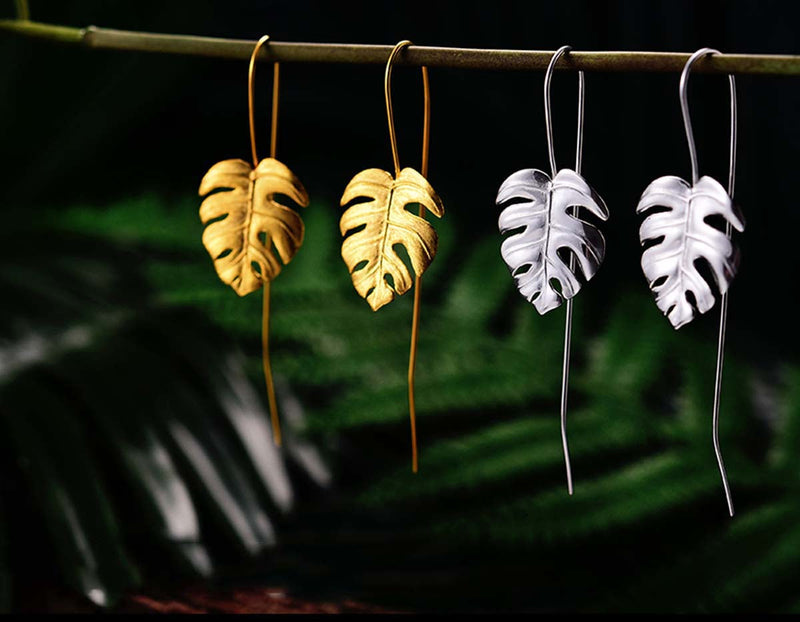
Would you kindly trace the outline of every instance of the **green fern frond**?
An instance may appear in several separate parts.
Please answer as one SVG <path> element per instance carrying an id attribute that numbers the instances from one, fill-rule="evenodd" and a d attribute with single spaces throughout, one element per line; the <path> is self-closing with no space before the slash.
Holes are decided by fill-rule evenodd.
<path id="1" fill-rule="evenodd" d="M 788 610 L 798 606 L 790 580 L 797 574 L 800 545 L 796 503 L 800 400 L 800 370 L 787 365 L 778 424 L 773 430 L 755 412 L 752 365 L 732 350 L 726 356 L 720 429 L 722 448 L 741 514 L 729 523 L 711 442 L 711 423 L 716 342 L 712 323 L 674 332 L 643 291 L 581 298 L 575 309 L 568 429 L 575 483 L 575 496 L 566 495 L 558 419 L 564 315 L 560 310 L 540 317 L 517 293 L 499 255 L 499 239 L 488 235 L 463 248 L 446 218 L 440 225 L 440 252 L 423 279 L 423 306 L 416 385 L 422 472 L 409 474 L 405 453 L 373 450 L 374 435 L 398 433 L 398 448 L 406 441 L 408 412 L 406 371 L 409 333 L 396 327 L 410 324 L 411 296 L 404 296 L 376 315 L 354 293 L 339 253 L 338 209 L 316 204 L 304 211 L 306 243 L 273 286 L 272 344 L 275 374 L 289 383 L 308 409 L 308 433 L 313 437 L 342 439 L 342 461 L 362 451 L 370 456 L 371 475 L 345 489 L 345 510 L 324 508 L 323 526 L 349 525 L 348 557 L 361 536 L 359 515 L 367 526 L 365 555 L 379 542 L 393 564 L 408 540 L 419 538 L 425 543 L 412 559 L 436 573 L 438 560 L 426 550 L 467 551 L 486 574 L 543 609 L 565 604 L 591 611 L 616 610 L 725 611 L 756 603 Z M 98 220 L 91 209 L 66 210 L 61 222 L 73 231 L 104 232 L 143 259 L 147 281 L 162 306 L 189 305 L 202 310 L 230 336 L 249 346 L 248 372 L 260 381 L 260 295 L 238 299 L 218 280 L 200 244 L 195 200 L 175 209 L 158 200 L 143 199 L 116 207 Z M 607 571 L 606 555 L 619 553 L 631 566 Z M 767 461 L 754 448 L 754 430 L 763 430 Z M 554 592 L 555 576 L 572 577 Z"/>
<path id="2" fill-rule="evenodd" d="M 668 451 L 614 470 L 608 474 L 576 484 L 575 496 L 566 495 L 563 484 L 554 489 L 518 499 L 470 516 L 437 524 L 433 528 L 434 533 L 464 536 L 470 540 L 490 541 L 498 544 L 517 545 L 595 537 L 601 537 L 612 530 L 635 524 L 683 508 L 719 490 L 719 475 L 705 462 L 701 463 L 686 452 Z"/>
<path id="3" fill-rule="evenodd" d="M 722 529 L 718 528 L 676 551 L 674 558 L 666 560 L 645 576 L 639 577 L 609 594 L 598 606 L 598 610 L 614 610 L 622 612 L 647 611 L 678 612 L 694 611 L 717 612 L 721 611 L 742 613 L 761 603 L 765 609 L 775 610 L 778 603 L 766 601 L 765 596 L 775 597 L 773 588 L 782 581 L 776 579 L 784 576 L 786 582 L 792 583 L 796 572 L 785 566 L 787 562 L 796 561 L 796 542 L 782 542 L 782 534 L 789 534 L 792 539 L 796 538 L 799 506 L 794 502 L 781 501 L 748 510 Z M 793 594 L 793 589 L 784 590 L 785 595 Z"/>
<path id="4" fill-rule="evenodd" d="M 439 442 L 424 450 L 422 457 L 423 477 L 409 476 L 407 469 L 398 470 L 371 485 L 359 498 L 360 503 L 376 507 L 391 503 L 405 503 L 432 500 L 442 495 L 476 496 L 495 485 L 507 484 L 514 478 L 530 478 L 543 472 L 556 473 L 559 480 L 563 475 L 563 454 L 558 428 L 558 416 L 555 410 L 550 413 L 525 414 L 510 421 L 482 427 L 475 433 Z M 576 470 L 581 463 L 590 463 L 595 456 L 621 450 L 630 450 L 645 442 L 642 431 L 629 425 L 618 410 L 615 417 L 608 417 L 609 412 L 576 411 L 570 414 L 570 448 Z"/>

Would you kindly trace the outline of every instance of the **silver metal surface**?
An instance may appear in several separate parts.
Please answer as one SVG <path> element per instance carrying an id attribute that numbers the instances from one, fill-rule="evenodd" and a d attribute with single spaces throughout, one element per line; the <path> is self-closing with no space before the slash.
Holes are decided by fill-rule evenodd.
<path id="1" fill-rule="evenodd" d="M 569 250 L 576 258 L 586 281 L 593 277 L 605 255 L 605 241 L 599 230 L 592 224 L 576 216 L 571 209 L 578 206 L 602 220 L 606 220 L 609 214 L 605 204 L 580 175 L 569 169 L 561 169 L 552 180 L 544 171 L 536 169 L 524 169 L 514 173 L 505 180 L 498 191 L 497 203 L 502 209 L 498 222 L 501 234 L 509 234 L 502 243 L 501 254 L 515 280 L 520 293 L 542 314 L 560 306 L 564 299 L 572 298 L 581 289 L 581 283 L 558 250 Z"/>
<path id="2" fill-rule="evenodd" d="M 605 204 L 580 175 L 582 154 L 584 98 L 585 85 L 583 72 L 579 72 L 578 105 L 578 120 L 575 170 L 565 169 L 557 172 L 554 150 L 550 96 L 550 87 L 553 70 L 559 58 L 570 50 L 570 46 L 562 46 L 551 58 L 544 80 L 544 106 L 551 176 L 538 169 L 523 169 L 509 176 L 500 187 L 496 203 L 502 210 L 498 224 L 502 235 L 508 234 L 501 247 L 501 253 L 512 274 L 521 293 L 542 315 L 567 301 L 561 395 L 561 434 L 569 494 L 574 493 L 566 432 L 566 423 L 572 316 L 572 299 L 582 287 L 576 275 L 576 260 L 586 281 L 594 276 L 605 255 L 605 240 L 597 227 L 581 218 L 580 209 L 585 210 L 604 221 L 609 215 Z"/>
<path id="3" fill-rule="evenodd" d="M 738 254 L 729 237 L 705 220 L 710 217 L 720 217 L 739 231 L 743 230 L 744 224 L 737 212 L 730 197 L 722 185 L 711 177 L 705 176 L 692 185 L 677 176 L 664 176 L 652 182 L 644 192 L 636 209 L 637 213 L 646 214 L 639 231 L 641 244 L 652 243 L 643 253 L 641 261 L 642 269 L 655 296 L 656 304 L 676 329 L 691 321 L 697 313 L 705 313 L 715 305 L 714 283 L 720 293 L 726 292 L 737 268 Z M 696 264 L 699 260 L 707 263 L 714 282 L 705 281 Z M 653 208 L 668 208 L 659 211 Z"/>
<path id="4" fill-rule="evenodd" d="M 637 213 L 648 213 L 640 228 L 640 243 L 652 245 L 642 255 L 642 267 L 658 306 L 676 329 L 692 320 L 697 313 L 705 313 L 715 305 L 714 284 L 721 297 L 712 425 L 714 449 L 724 488 L 730 516 L 734 514 L 732 497 L 719 443 L 719 413 L 728 304 L 728 289 L 738 267 L 739 253 L 731 238 L 732 230 L 744 231 L 744 219 L 733 203 L 735 180 L 737 133 L 737 109 L 735 77 L 729 74 L 730 100 L 730 147 L 728 186 L 727 193 L 720 183 L 708 176 L 699 177 L 697 155 L 688 104 L 688 79 L 693 64 L 699 59 L 719 51 L 709 48 L 703 48 L 694 53 L 687 62 L 681 75 L 679 90 L 680 102 L 691 162 L 692 184 L 672 175 L 660 178 L 650 184 L 643 194 L 637 207 Z M 710 269 L 713 283 L 706 280 L 697 269 L 696 262 L 704 262 Z M 725 224 L 724 233 L 705 221 L 710 217 L 722 218 Z M 656 207 L 667 207 L 667 211 L 652 211 Z"/>
<path id="5" fill-rule="evenodd" d="M 721 295 L 721 305 L 718 338 L 712 424 L 712 434 L 714 449 L 724 488 L 730 516 L 734 516 L 734 507 L 726 469 L 723 460 L 719 440 L 719 417 L 726 331 L 728 307 L 728 291 Z M 729 74 L 730 102 L 730 140 L 729 163 L 728 193 L 732 200 L 734 195 L 735 181 L 737 134 L 737 103 L 735 77 Z M 730 238 L 732 231 L 731 224 L 726 222 L 726 235 Z"/>
<path id="6" fill-rule="evenodd" d="M 563 454 L 565 458 L 565 465 L 569 495 L 572 495 L 574 491 L 566 428 L 570 363 L 573 310 L 573 298 L 567 298 L 566 305 L 564 339 L 562 366 L 562 377 L 560 403 L 560 428 Z M 554 55 L 550 62 L 546 73 L 545 94 L 545 107 L 549 154 L 551 165 L 551 172 L 555 175 L 555 163 L 552 130 L 550 99 L 550 82 L 552 75 L 552 71 L 559 56 L 572 49 L 568 46 L 562 46 Z M 583 138 L 583 122 L 585 95 L 585 74 L 581 71 L 578 76 L 578 113 L 576 139 L 576 159 L 575 170 L 580 176 L 581 170 Z M 575 256 L 570 253 L 569 264 L 569 270 L 574 273 L 575 267 Z"/>

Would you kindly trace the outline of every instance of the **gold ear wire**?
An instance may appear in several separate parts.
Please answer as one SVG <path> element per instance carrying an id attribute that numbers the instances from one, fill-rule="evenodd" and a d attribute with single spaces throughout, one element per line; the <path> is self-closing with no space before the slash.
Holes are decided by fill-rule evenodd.
<path id="1" fill-rule="evenodd" d="M 264 35 L 258 41 L 255 46 L 250 58 L 248 71 L 248 105 L 250 136 L 253 165 L 257 166 L 258 162 L 255 135 L 254 92 L 255 64 L 258 54 L 262 46 L 270 40 L 269 35 Z M 277 129 L 279 100 L 280 72 L 280 66 L 278 62 L 274 62 L 272 103 L 270 142 L 270 158 L 276 158 Z"/>
<path id="2" fill-rule="evenodd" d="M 338 226 L 344 238 L 341 251 L 357 293 L 376 311 L 415 286 L 408 374 L 409 404 L 412 444 L 412 468 L 415 473 L 418 469 L 414 384 L 419 318 L 421 276 L 435 257 L 438 241 L 435 229 L 424 217 L 427 211 L 440 218 L 444 215 L 444 205 L 424 176 L 428 167 L 430 112 L 430 99 L 427 69 L 423 66 L 424 108 L 422 174 L 410 167 L 401 168 L 398 154 L 391 97 L 391 74 L 394 61 L 402 49 L 412 44 L 402 40 L 392 50 L 387 61 L 384 78 L 384 90 L 390 141 L 395 173 L 372 167 L 362 171 L 352 178 L 345 189 L 340 202 L 345 209 Z M 405 248 L 411 268 L 395 249 L 397 245 Z M 406 207 L 412 204 L 420 205 L 419 215 L 412 214 Z"/>
<path id="3" fill-rule="evenodd" d="M 413 306 L 411 339 L 408 372 L 408 393 L 412 451 L 412 469 L 414 473 L 418 472 L 418 453 L 416 427 L 415 387 L 415 374 L 421 298 L 421 274 L 415 274 L 414 301 Z M 394 60 L 402 49 L 412 44 L 411 41 L 405 40 L 398 43 L 391 52 L 387 62 L 384 81 L 384 88 L 391 147 L 396 178 L 401 173 L 394 122 L 391 94 L 391 74 Z M 421 171 L 422 177 L 427 177 L 430 135 L 430 90 L 427 66 L 422 66 L 424 109 Z M 419 217 L 425 217 L 425 207 L 420 203 L 419 210 Z"/>
<path id="4" fill-rule="evenodd" d="M 275 197 L 284 196 L 303 208 L 309 205 L 308 195 L 298 178 L 282 163 L 275 159 L 279 94 L 279 65 L 274 61 L 270 157 L 259 161 L 255 136 L 254 93 L 255 64 L 259 52 L 270 37 L 262 36 L 251 53 L 248 74 L 248 107 L 252 165 L 241 159 L 224 160 L 211 167 L 201 182 L 199 194 L 205 197 L 200 208 L 200 218 L 204 225 L 203 243 L 212 259 L 218 276 L 240 296 L 245 296 L 263 287 L 262 328 L 262 358 L 274 440 L 277 446 L 281 446 L 281 432 L 269 355 L 270 283 L 292 259 L 302 244 L 304 237 L 304 224 L 299 214 Z"/>
<path id="5" fill-rule="evenodd" d="M 265 280 L 263 284 L 262 323 L 262 364 L 267 391 L 274 444 L 281 447 L 282 437 L 269 352 L 270 307 L 270 280 Z M 261 47 L 269 41 L 269 35 L 264 35 L 257 42 L 251 55 L 248 71 L 248 106 L 250 137 L 253 166 L 258 166 L 258 161 L 255 134 L 254 91 L 254 84 L 256 60 Z M 279 62 L 274 62 L 273 85 L 270 142 L 270 157 L 275 159 L 276 153 L 278 108 L 279 96 Z"/>
<path id="6" fill-rule="evenodd" d="M 384 78 L 384 90 L 391 147 L 396 177 L 400 172 L 400 168 L 391 95 L 391 76 L 394 60 L 402 49 L 413 44 L 408 40 L 403 40 L 394 47 L 388 58 Z M 430 129 L 430 92 L 428 70 L 426 66 L 421 67 L 423 80 L 424 104 L 423 137 L 421 172 L 423 176 L 427 176 Z"/>

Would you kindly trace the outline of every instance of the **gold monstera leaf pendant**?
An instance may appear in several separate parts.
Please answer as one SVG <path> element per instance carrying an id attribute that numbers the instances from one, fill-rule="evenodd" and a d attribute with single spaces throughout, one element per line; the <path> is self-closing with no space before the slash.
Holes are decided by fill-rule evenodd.
<path id="1" fill-rule="evenodd" d="M 355 289 L 375 311 L 407 291 L 414 282 L 414 277 L 397 251 L 396 246 L 404 247 L 416 276 L 420 277 L 430 264 L 436 253 L 438 240 L 436 232 L 427 220 L 412 213 L 408 208 L 416 203 L 440 218 L 444 215 L 444 205 L 424 176 L 412 168 L 403 168 L 395 178 L 387 171 L 375 168 L 362 171 L 353 178 L 347 186 L 341 200 L 342 207 L 352 204 L 343 214 L 340 221 L 340 231 L 344 238 L 341 254 L 348 267 Z"/>
<path id="2" fill-rule="evenodd" d="M 279 201 L 279 197 L 285 196 L 304 208 L 309 204 L 308 195 L 297 177 L 281 162 L 273 158 L 265 158 L 254 168 L 246 161 L 239 159 L 224 160 L 212 166 L 202 179 L 199 194 L 206 197 L 200 207 L 200 218 L 205 227 L 202 238 L 205 247 L 212 259 L 219 278 L 239 295 L 244 296 L 258 289 L 266 282 L 270 282 L 293 257 L 303 242 L 304 225 L 300 216 L 295 210 Z"/>

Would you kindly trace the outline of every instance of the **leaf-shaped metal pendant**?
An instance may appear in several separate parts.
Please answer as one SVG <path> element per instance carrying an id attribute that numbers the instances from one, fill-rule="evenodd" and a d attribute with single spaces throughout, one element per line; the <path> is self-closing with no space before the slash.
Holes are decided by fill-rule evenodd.
<path id="1" fill-rule="evenodd" d="M 359 172 L 347 185 L 341 200 L 343 207 L 357 199 L 369 199 L 354 204 L 345 211 L 340 220 L 340 230 L 345 239 L 342 245 L 341 254 L 350 272 L 355 289 L 375 311 L 392 301 L 396 295 L 402 295 L 410 288 L 414 280 L 408 268 L 394 247 L 400 245 L 404 246 L 416 276 L 421 276 L 436 255 L 438 239 L 435 230 L 429 222 L 405 209 L 410 204 L 419 204 L 438 217 L 443 217 L 444 208 L 440 199 L 425 178 L 413 168 L 403 168 L 396 179 L 387 171 L 374 168 Z"/>
<path id="2" fill-rule="evenodd" d="M 600 231 L 593 225 L 578 216 L 577 209 L 584 209 L 603 221 L 607 220 L 609 212 L 603 201 L 577 172 L 569 169 L 561 169 L 552 180 L 546 173 L 537 169 L 524 169 L 514 173 L 505 180 L 499 189 L 496 202 L 503 210 L 499 217 L 498 225 L 502 234 L 510 233 L 502 243 L 501 253 L 516 282 L 519 291 L 542 314 L 560 306 L 565 299 L 571 298 L 582 288 L 569 259 L 570 254 L 576 258 L 586 281 L 593 277 L 603 260 L 605 253 L 605 241 Z"/>
<path id="3" fill-rule="evenodd" d="M 695 317 L 695 312 L 705 313 L 715 305 L 715 297 L 710 284 L 698 270 L 698 262 L 706 262 L 720 294 L 726 293 L 738 267 L 739 252 L 726 233 L 714 227 L 707 219 L 720 219 L 741 233 L 744 229 L 744 220 L 721 183 L 708 176 L 701 177 L 694 186 L 677 176 L 664 176 L 652 182 L 643 193 L 636 210 L 640 214 L 649 212 L 640 227 L 640 243 L 651 244 L 642 255 L 641 266 L 655 297 L 657 305 L 676 329 L 689 322 Z M 664 207 L 667 211 L 653 211 L 657 207 Z"/>
<path id="4" fill-rule="evenodd" d="M 293 257 L 303 241 L 304 231 L 303 221 L 295 210 L 278 202 L 275 195 L 285 195 L 304 208 L 310 203 L 307 193 L 297 178 L 284 164 L 273 158 L 264 158 L 255 169 L 242 159 L 224 160 L 212 166 L 201 181 L 199 194 L 206 197 L 200 208 L 200 219 L 206 227 L 203 233 L 203 243 L 214 262 L 215 268 L 221 280 L 232 287 L 241 297 L 260 288 L 265 281 L 271 281 Z"/>

